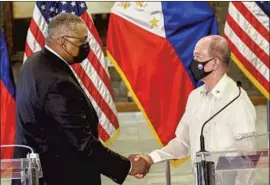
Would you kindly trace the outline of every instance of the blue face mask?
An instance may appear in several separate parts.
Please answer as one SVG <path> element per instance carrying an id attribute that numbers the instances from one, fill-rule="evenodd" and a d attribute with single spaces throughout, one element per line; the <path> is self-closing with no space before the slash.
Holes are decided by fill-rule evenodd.
<path id="1" fill-rule="evenodd" d="M 198 81 L 204 78 L 210 74 L 213 70 L 208 72 L 205 72 L 204 69 L 205 65 L 209 62 L 215 58 L 213 58 L 209 60 L 204 62 L 200 62 L 194 59 L 193 60 L 189 68 L 190 68 L 192 74 L 195 80 Z"/>

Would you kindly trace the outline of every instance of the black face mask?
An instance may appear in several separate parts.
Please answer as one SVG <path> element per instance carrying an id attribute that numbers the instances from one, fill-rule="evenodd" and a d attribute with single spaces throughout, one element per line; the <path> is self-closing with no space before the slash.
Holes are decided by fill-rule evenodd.
<path id="1" fill-rule="evenodd" d="M 192 74 L 196 81 L 198 81 L 209 75 L 213 70 L 208 72 L 205 72 L 204 69 L 205 65 L 212 60 L 213 60 L 213 58 L 205 62 L 200 62 L 194 59 L 193 60 L 190 66 L 190 69 Z"/>
<path id="2" fill-rule="evenodd" d="M 89 42 L 87 42 L 78 46 L 73 43 L 67 39 L 64 40 L 66 40 L 75 46 L 79 48 L 79 51 L 77 56 L 73 56 L 66 50 L 65 50 L 69 55 L 73 57 L 73 62 L 76 63 L 80 63 L 87 58 L 88 54 L 89 54 L 90 50 Z"/>
<path id="3" fill-rule="evenodd" d="M 85 43 L 80 45 L 79 48 L 79 52 L 77 56 L 73 57 L 73 62 L 76 63 L 80 63 L 87 58 L 88 54 L 89 54 L 90 50 L 89 42 L 87 42 Z"/>

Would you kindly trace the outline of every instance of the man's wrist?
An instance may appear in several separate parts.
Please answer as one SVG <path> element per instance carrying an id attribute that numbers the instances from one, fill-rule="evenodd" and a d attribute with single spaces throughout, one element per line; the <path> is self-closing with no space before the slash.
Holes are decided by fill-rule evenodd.
<path id="1" fill-rule="evenodd" d="M 149 159 L 148 162 L 150 165 L 154 164 L 154 162 L 151 156 L 149 155 L 147 155 L 148 159 Z"/>
<path id="2" fill-rule="evenodd" d="M 154 151 L 155 152 L 152 152 L 149 154 L 148 155 L 151 160 L 152 164 L 158 163 L 156 162 L 159 161 L 160 156 Z"/>

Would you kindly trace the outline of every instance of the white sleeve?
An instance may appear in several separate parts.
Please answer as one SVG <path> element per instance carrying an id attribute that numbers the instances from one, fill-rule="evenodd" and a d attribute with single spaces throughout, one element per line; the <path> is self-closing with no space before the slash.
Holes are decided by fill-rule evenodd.
<path id="1" fill-rule="evenodd" d="M 185 112 L 177 128 L 175 133 L 176 137 L 170 141 L 167 145 L 160 149 L 155 150 L 148 155 L 152 158 L 152 159 L 154 163 L 165 162 L 163 161 L 174 159 L 178 159 L 187 156 L 189 153 L 189 125 L 187 119 L 187 113 Z"/>
<path id="2" fill-rule="evenodd" d="M 175 134 L 175 138 L 170 141 L 167 145 L 160 149 L 155 150 L 148 155 L 152 158 L 152 159 L 154 163 L 158 163 L 173 159 L 177 159 L 185 157 L 189 155 L 190 153 L 190 147 L 189 126 L 189 116 L 190 118 L 192 108 L 191 107 L 193 99 L 194 91 L 192 91 L 189 96 L 188 99 L 185 110 L 185 112 L 182 117 L 176 129 Z"/>

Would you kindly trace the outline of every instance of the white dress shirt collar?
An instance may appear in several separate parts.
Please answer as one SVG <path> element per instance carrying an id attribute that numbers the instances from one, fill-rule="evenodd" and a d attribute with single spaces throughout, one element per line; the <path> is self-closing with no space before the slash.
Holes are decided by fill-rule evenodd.
<path id="1" fill-rule="evenodd" d="M 225 87 L 228 81 L 228 77 L 227 74 L 224 74 L 217 84 L 214 87 L 211 91 L 210 94 L 214 95 L 217 98 L 222 98 L 222 96 L 223 96 L 226 89 Z M 201 93 L 202 95 L 206 95 L 207 91 L 205 83 L 201 88 L 200 94 Z"/>
<path id="2" fill-rule="evenodd" d="M 67 61 L 66 61 L 57 53 L 51 48 L 49 46 L 45 45 L 45 48 L 51 52 L 58 57 L 68 65 L 69 65 Z"/>

